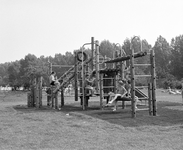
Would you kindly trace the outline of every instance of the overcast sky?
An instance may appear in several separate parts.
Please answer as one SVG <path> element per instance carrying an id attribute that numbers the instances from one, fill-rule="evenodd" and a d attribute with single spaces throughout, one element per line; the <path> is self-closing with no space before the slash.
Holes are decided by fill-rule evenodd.
<path id="1" fill-rule="evenodd" d="M 25 57 L 29 53 L 33 54 L 40 58 L 41 55 L 48 56 L 53 56 L 58 53 L 65 54 L 66 51 L 72 52 L 76 49 L 78 49 L 85 43 L 91 42 L 91 36 L 100 41 L 107 40 L 113 43 L 118 43 L 122 44 L 125 39 L 133 37 L 135 35 L 147 40 L 149 44 L 153 46 L 158 36 L 162 35 L 169 43 L 172 38 L 183 34 L 183 0 L 0 0 L 0 63 L 15 61 Z"/>

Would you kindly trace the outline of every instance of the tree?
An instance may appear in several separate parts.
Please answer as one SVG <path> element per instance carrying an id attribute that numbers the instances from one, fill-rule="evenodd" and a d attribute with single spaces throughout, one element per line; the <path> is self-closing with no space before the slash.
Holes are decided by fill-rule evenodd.
<path id="1" fill-rule="evenodd" d="M 156 67 L 156 71 L 158 78 L 165 78 L 168 73 L 169 75 L 170 69 L 170 60 L 171 52 L 171 48 L 169 44 L 166 40 L 166 39 L 161 36 L 160 35 L 157 39 L 153 48 L 155 53 L 155 59 Z"/>
<path id="2" fill-rule="evenodd" d="M 8 79 L 8 74 L 7 70 L 10 64 L 11 63 L 3 63 L 5 64 L 0 64 L 0 77 L 1 79 L 0 86 L 5 86 L 9 84 Z"/>
<path id="3" fill-rule="evenodd" d="M 171 41 L 171 50 L 170 65 L 170 73 L 179 79 L 183 78 L 183 35 L 179 35 L 181 36 L 177 36 L 174 40 L 174 37 Z"/>
<path id="4" fill-rule="evenodd" d="M 113 54 L 115 50 L 115 49 L 114 45 L 107 40 L 105 40 L 101 42 L 100 45 L 100 50 L 99 50 L 101 55 L 104 56 L 106 56 L 110 58 L 113 58 Z"/>
<path id="5" fill-rule="evenodd" d="M 17 62 L 12 62 L 8 68 L 9 80 L 9 85 L 15 88 L 16 90 L 16 87 L 20 87 L 21 85 L 20 84 L 20 80 L 19 75 L 20 65 L 19 61 L 15 61 Z"/>
<path id="6" fill-rule="evenodd" d="M 31 83 L 30 82 L 32 79 L 38 76 L 40 76 L 40 71 L 38 70 L 37 72 L 37 68 L 39 67 L 37 67 L 39 64 L 38 60 L 36 56 L 31 54 L 29 54 L 25 56 L 25 58 L 20 60 L 20 73 L 19 75 L 21 79 L 21 84 L 28 86 L 30 86 Z"/>

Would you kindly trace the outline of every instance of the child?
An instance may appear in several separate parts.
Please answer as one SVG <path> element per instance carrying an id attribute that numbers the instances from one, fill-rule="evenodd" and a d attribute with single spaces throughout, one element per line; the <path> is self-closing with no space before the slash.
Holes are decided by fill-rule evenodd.
<path id="1" fill-rule="evenodd" d="M 87 73 L 86 75 L 85 83 L 85 87 L 88 91 L 89 89 L 89 94 L 93 95 L 92 94 L 94 93 L 94 89 L 93 85 L 94 85 L 95 78 L 90 79 L 89 75 Z"/>
<path id="2" fill-rule="evenodd" d="M 60 86 L 60 84 L 59 80 L 56 79 L 56 72 L 53 71 L 50 76 L 49 78 L 50 82 L 50 85 L 55 86 L 56 86 L 56 90 L 55 88 L 54 93 L 59 90 Z"/>
<path id="3" fill-rule="evenodd" d="M 127 91 L 127 95 L 125 95 L 129 98 L 131 98 L 131 82 L 132 81 L 128 80 L 125 86 L 125 87 Z M 135 97 L 135 109 L 138 109 L 137 106 L 138 97 L 136 95 Z"/>
<path id="4" fill-rule="evenodd" d="M 123 96 L 124 98 L 127 93 L 127 91 L 124 86 L 125 86 L 125 80 L 119 80 L 118 84 L 119 83 L 118 85 L 117 94 L 115 94 L 111 92 L 109 94 L 109 101 L 107 105 L 105 106 L 108 106 L 114 103 L 114 107 L 113 111 L 116 111 L 117 109 L 117 100 L 116 102 L 117 97 L 121 96 L 120 97 L 122 98 Z"/>
<path id="5" fill-rule="evenodd" d="M 109 93 L 110 97 L 109 98 L 109 103 L 105 106 L 108 106 L 114 103 L 114 107 L 113 111 L 116 111 L 117 109 L 117 103 L 116 99 L 120 96 L 122 98 L 131 100 L 130 92 L 131 90 L 131 86 L 130 81 L 127 81 L 127 84 L 125 80 L 119 80 L 118 91 L 117 89 L 117 94 L 115 94 L 111 92 Z M 138 109 L 136 105 L 137 105 L 138 97 L 135 96 L 135 109 Z M 125 87 L 126 85 L 126 89 Z M 113 97 L 115 98 L 112 98 Z"/>

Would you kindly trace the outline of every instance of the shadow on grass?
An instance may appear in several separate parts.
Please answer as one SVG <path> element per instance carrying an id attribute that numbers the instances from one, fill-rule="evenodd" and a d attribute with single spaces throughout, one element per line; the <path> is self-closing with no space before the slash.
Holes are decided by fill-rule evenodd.
<path id="1" fill-rule="evenodd" d="M 87 115 L 96 118 L 103 120 L 126 127 L 134 127 L 151 125 L 166 126 L 182 124 L 183 122 L 183 108 L 182 110 L 172 109 L 168 109 L 172 107 L 173 108 L 179 106 L 179 107 L 183 107 L 182 105 L 178 103 L 166 102 L 158 102 L 157 105 L 157 116 L 150 116 L 148 110 L 146 110 L 136 111 L 136 118 L 132 118 L 131 111 L 131 106 L 127 105 L 125 109 L 122 109 L 120 105 L 118 109 L 118 110 L 114 112 L 112 111 L 111 107 L 107 107 L 103 109 L 105 110 L 100 110 L 98 102 L 91 102 L 90 101 L 89 106 L 86 111 L 85 109 L 83 112 L 81 105 L 77 103 L 68 104 L 63 107 L 62 106 L 61 112 L 64 113 L 68 113 L 72 112 L 72 114 L 75 112 Z M 14 107 L 15 110 L 24 112 L 25 113 L 41 111 L 44 112 L 44 111 L 48 112 L 59 111 L 45 106 L 39 109 L 35 108 L 27 108 L 27 106 L 23 106 L 19 105 Z M 139 109 L 142 109 L 146 106 L 138 106 Z"/>
<path id="2" fill-rule="evenodd" d="M 107 121 L 111 123 L 117 124 L 126 127 L 134 127 L 141 126 L 154 125 L 165 126 L 182 124 L 183 122 L 183 109 L 168 109 L 171 108 L 183 107 L 182 105 L 178 103 L 166 102 L 158 102 L 157 105 L 157 115 L 155 116 L 150 116 L 148 110 L 142 110 L 136 111 L 136 118 L 132 118 L 131 110 L 131 106 L 127 105 L 125 109 L 122 109 L 120 105 L 118 109 L 118 110 L 114 112 L 112 110 L 110 107 L 105 108 L 104 110 L 100 110 L 99 105 L 100 104 L 96 102 L 92 102 L 94 103 L 91 103 L 89 108 L 85 111 L 82 110 L 82 108 L 72 104 L 73 105 L 64 106 L 62 109 L 63 112 L 74 112 L 74 111 L 93 117 Z M 139 109 L 143 109 L 147 106 L 138 106 Z"/>

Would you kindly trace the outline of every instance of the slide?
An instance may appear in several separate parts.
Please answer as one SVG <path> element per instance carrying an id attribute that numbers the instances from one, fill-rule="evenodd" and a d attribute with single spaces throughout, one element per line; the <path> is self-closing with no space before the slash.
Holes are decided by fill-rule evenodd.
<path id="1" fill-rule="evenodd" d="M 137 96 L 139 100 L 147 100 L 148 98 L 148 96 L 142 92 L 142 91 L 137 88 L 135 88 L 135 96 Z"/>

